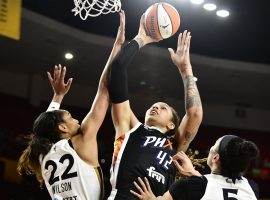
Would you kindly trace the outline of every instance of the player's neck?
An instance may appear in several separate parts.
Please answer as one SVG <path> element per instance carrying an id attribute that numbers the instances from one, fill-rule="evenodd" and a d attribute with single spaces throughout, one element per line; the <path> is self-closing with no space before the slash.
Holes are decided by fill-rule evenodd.
<path id="1" fill-rule="evenodd" d="M 211 170 L 212 175 L 213 174 L 217 174 L 218 176 L 221 172 L 219 168 L 213 167 Z"/>
<path id="2" fill-rule="evenodd" d="M 157 130 L 162 133 L 166 133 L 166 130 L 164 130 L 160 127 L 153 124 L 146 124 L 148 128 L 154 129 Z"/>

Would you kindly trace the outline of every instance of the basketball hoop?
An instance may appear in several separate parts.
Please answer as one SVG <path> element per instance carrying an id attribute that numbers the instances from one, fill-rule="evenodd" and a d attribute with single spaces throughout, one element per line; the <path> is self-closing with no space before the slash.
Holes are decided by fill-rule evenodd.
<path id="1" fill-rule="evenodd" d="M 119 12 L 121 8 L 121 1 L 119 0 L 74 0 L 75 8 L 71 10 L 73 11 L 75 16 L 79 14 L 82 20 L 86 20 L 88 16 L 92 17 L 96 17 L 100 15 L 101 14 L 106 14 L 110 13 Z"/>

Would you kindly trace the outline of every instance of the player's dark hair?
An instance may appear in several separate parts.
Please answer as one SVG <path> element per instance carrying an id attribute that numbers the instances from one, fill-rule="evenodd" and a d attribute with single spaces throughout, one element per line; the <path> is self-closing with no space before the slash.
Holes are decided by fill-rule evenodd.
<path id="1" fill-rule="evenodd" d="M 41 186 L 43 181 L 40 164 L 40 156 L 42 156 L 41 158 L 47 154 L 51 148 L 53 144 L 60 140 L 57 126 L 61 122 L 63 122 L 63 110 L 55 110 L 48 112 L 44 112 L 39 115 L 35 121 L 33 125 L 33 133 L 29 137 L 29 143 L 27 148 L 23 152 L 18 161 L 17 171 L 21 174 L 24 172 L 31 175 L 35 175 Z"/>
<path id="2" fill-rule="evenodd" d="M 219 148 L 220 159 L 221 165 L 221 174 L 223 175 L 234 179 L 239 177 L 240 173 L 246 170 L 253 159 L 254 159 L 259 155 L 259 151 L 258 148 L 254 142 L 248 141 L 236 136 L 232 136 L 228 135 L 229 136 L 224 136 L 220 143 Z"/>
<path id="3" fill-rule="evenodd" d="M 172 113 L 172 122 L 174 123 L 175 127 L 174 129 L 169 132 L 172 132 L 173 135 L 176 133 L 180 123 L 180 118 L 178 114 L 173 107 L 170 106 Z"/>

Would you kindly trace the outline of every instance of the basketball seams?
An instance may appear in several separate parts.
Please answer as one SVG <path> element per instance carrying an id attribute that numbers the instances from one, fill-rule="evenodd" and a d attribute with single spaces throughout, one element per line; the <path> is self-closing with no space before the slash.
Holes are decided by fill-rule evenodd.
<path id="1" fill-rule="evenodd" d="M 150 26 L 149 28 L 150 24 L 149 26 L 150 20 L 149 22 L 149 17 L 148 17 L 153 7 L 153 5 L 151 6 L 146 10 L 145 15 L 145 24 L 146 30 L 148 35 L 151 35 L 150 30 L 149 32 Z"/>
<path id="2" fill-rule="evenodd" d="M 153 23 L 154 28 L 155 32 L 154 30 L 154 38 L 157 39 L 161 39 L 162 37 L 160 33 L 158 22 L 158 7 L 159 3 L 156 3 L 156 5 L 155 3 L 151 13 L 151 17 L 152 16 L 156 19 L 153 21 L 154 25 Z"/>
<path id="3" fill-rule="evenodd" d="M 156 15 L 156 19 L 157 17 L 156 23 L 158 24 L 156 24 L 158 29 L 159 37 L 158 39 L 162 39 L 163 37 L 160 30 L 159 21 L 159 16 L 158 18 L 159 14 L 158 16 L 160 3 L 157 4 Z"/>
<path id="4" fill-rule="evenodd" d="M 168 38 L 176 33 L 180 25 L 180 16 L 176 8 L 175 8 L 171 5 L 167 3 L 155 3 L 148 8 L 145 13 L 145 21 L 146 31 L 152 38 L 157 39 L 164 39 Z"/>
<path id="5" fill-rule="evenodd" d="M 166 4 L 167 3 L 160 3 L 160 6 L 163 8 L 164 12 L 164 13 L 169 20 L 169 24 L 170 22 L 169 26 L 171 26 L 171 31 L 170 35 L 165 34 L 167 35 L 163 37 L 163 34 L 162 37 L 163 38 L 165 39 L 168 38 L 173 35 L 173 25 L 171 17 L 167 9 L 165 8 Z M 160 29 L 159 32 L 161 32 Z"/>
<path id="6" fill-rule="evenodd" d="M 166 7 L 166 3 L 161 3 L 162 8 L 164 9 L 166 14 L 170 20 L 170 25 L 172 29 L 171 35 L 169 37 L 173 35 L 174 33 L 174 28 L 172 19 L 170 13 L 169 15 L 169 11 L 166 9 L 165 5 Z"/>
<path id="7" fill-rule="evenodd" d="M 174 35 L 177 31 L 177 27 L 181 26 L 180 25 L 180 16 L 176 8 L 175 8 L 169 4 L 167 3 L 161 3 L 165 5 L 163 6 L 167 13 L 171 13 L 171 15 L 167 15 L 170 17 L 172 29 L 172 35 Z M 175 25 L 177 26 L 174 26 Z"/>

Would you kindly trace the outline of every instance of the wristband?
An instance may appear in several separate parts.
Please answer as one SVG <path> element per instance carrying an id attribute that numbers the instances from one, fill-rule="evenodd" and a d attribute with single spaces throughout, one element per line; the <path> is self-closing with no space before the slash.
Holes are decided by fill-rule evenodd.
<path id="1" fill-rule="evenodd" d="M 51 102 L 46 112 L 51 111 L 58 110 L 60 108 L 60 104 L 56 102 Z"/>

